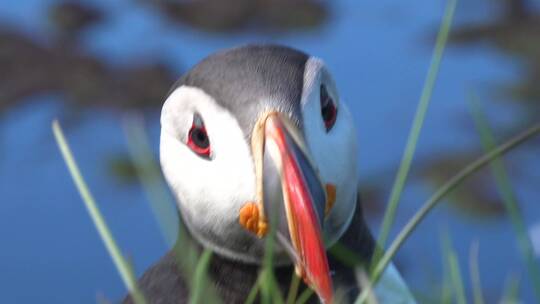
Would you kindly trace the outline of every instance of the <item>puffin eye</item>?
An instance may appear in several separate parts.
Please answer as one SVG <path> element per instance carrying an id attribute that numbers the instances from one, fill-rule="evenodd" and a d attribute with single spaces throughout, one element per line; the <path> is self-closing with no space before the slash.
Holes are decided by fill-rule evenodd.
<path id="1" fill-rule="evenodd" d="M 199 115 L 195 113 L 191 129 L 189 130 L 187 144 L 190 149 L 194 152 L 200 156 L 205 158 L 209 158 L 210 154 L 210 143 L 204 123 Z"/>
<path id="2" fill-rule="evenodd" d="M 330 97 L 324 84 L 322 84 L 320 88 L 320 95 L 321 113 L 327 132 L 334 126 L 337 116 L 337 109 L 334 100 Z"/>

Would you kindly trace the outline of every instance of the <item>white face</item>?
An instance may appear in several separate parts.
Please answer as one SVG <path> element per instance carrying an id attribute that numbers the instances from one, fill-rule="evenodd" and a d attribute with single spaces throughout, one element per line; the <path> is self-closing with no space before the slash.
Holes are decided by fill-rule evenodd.
<path id="1" fill-rule="evenodd" d="M 304 87 L 302 97 L 304 129 L 305 138 L 309 147 L 313 161 L 318 168 L 320 177 L 324 184 L 336 184 L 336 202 L 327 217 L 324 226 L 325 239 L 328 247 L 339 239 L 349 225 L 355 210 L 358 192 L 357 153 L 357 139 L 354 125 L 351 114 L 345 104 L 340 101 L 334 81 L 321 60 L 311 57 L 306 64 L 304 79 Z M 328 93 L 336 103 L 337 115 L 333 127 L 327 131 L 321 115 L 320 89 L 322 84 L 326 86 Z"/>
<path id="2" fill-rule="evenodd" d="M 196 239 L 208 248 L 231 258 L 254 263 L 260 262 L 264 252 L 264 242 L 245 230 L 238 222 L 239 211 L 245 203 L 256 201 L 256 176 L 249 138 L 250 130 L 243 131 L 235 117 L 201 89 L 181 85 L 167 99 L 162 109 L 160 155 L 161 165 L 166 179 L 176 197 L 184 221 Z M 336 89 L 331 77 L 320 60 L 311 57 L 306 64 L 302 100 L 303 129 L 307 146 L 323 183 L 335 184 L 337 191 L 335 204 L 324 223 L 324 233 L 329 245 L 338 239 L 348 226 L 354 212 L 357 197 L 356 136 L 350 115 L 344 104 L 339 101 Z M 328 131 L 321 114 L 320 87 L 324 84 L 337 109 L 336 121 Z M 199 126 L 202 120 L 209 142 L 209 155 L 203 154 L 188 143 L 195 120 Z M 278 263 L 288 261 L 288 256 L 277 247 L 276 256 Z M 265 193 L 276 193 L 282 189 L 265 189 Z"/>

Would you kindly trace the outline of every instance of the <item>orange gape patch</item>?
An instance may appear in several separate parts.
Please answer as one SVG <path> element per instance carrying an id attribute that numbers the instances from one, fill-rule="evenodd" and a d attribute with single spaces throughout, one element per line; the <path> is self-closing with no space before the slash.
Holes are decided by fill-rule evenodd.
<path id="1" fill-rule="evenodd" d="M 266 222 L 261 219 L 260 211 L 258 205 L 255 203 L 251 202 L 246 204 L 239 210 L 239 223 L 247 230 L 255 234 L 261 238 L 265 236 L 267 232 L 268 227 Z"/>
<path id="2" fill-rule="evenodd" d="M 327 195 L 327 199 L 325 207 L 325 215 L 328 215 L 334 204 L 336 199 L 336 186 L 332 184 L 326 184 L 325 186 Z"/>

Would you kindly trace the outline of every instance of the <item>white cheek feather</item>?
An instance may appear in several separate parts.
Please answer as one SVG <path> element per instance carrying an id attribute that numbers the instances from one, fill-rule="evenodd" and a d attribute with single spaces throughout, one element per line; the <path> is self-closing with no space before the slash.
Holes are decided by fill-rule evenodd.
<path id="1" fill-rule="evenodd" d="M 226 237 L 228 226 L 237 224 L 239 209 L 247 202 L 255 199 L 255 180 L 253 163 L 248 145 L 242 131 L 235 118 L 226 110 L 220 107 L 209 95 L 197 88 L 182 86 L 172 93 L 165 103 L 163 108 L 161 121 L 162 125 L 160 155 L 161 164 L 167 181 L 177 197 L 181 212 L 189 216 L 194 230 L 201 231 L 209 230 L 216 235 Z M 204 159 L 195 154 L 181 139 L 185 139 L 189 130 L 195 112 L 202 116 L 210 140 L 211 160 Z"/>
<path id="2" fill-rule="evenodd" d="M 353 215 L 356 204 L 358 175 L 357 170 L 357 145 L 356 134 L 352 118 L 345 104 L 337 100 L 334 84 L 326 73 L 322 61 L 315 58 L 310 58 L 307 63 L 304 78 L 304 88 L 302 100 L 305 137 L 313 158 L 318 165 L 319 173 L 323 183 L 331 183 L 337 186 L 336 201 L 325 223 L 324 231 L 328 246 L 338 240 L 347 228 Z M 326 84 L 336 100 L 338 112 L 335 124 L 329 132 L 326 131 L 321 115 L 319 90 L 321 82 Z"/>

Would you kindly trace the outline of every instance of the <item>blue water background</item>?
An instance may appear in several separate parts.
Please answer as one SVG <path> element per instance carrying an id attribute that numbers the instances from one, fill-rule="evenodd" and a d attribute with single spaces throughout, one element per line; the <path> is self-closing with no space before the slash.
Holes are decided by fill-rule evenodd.
<path id="1" fill-rule="evenodd" d="M 0 122 L 0 288 L 2 303 L 94 303 L 98 294 L 112 300 L 121 298 L 125 289 L 87 213 L 59 154 L 50 129 L 52 119 L 58 117 L 64 121 L 68 140 L 97 201 L 121 248 L 134 261 L 138 275 L 167 251 L 142 189 L 137 185 L 124 185 L 111 175 L 105 160 L 112 155 L 125 154 L 127 150 L 122 121 L 124 113 L 100 108 L 89 109 L 75 118 L 66 108 L 60 92 L 50 92 L 33 97 L 3 113 Z M 443 13 L 444 1 L 415 0 L 335 1 L 331 20 L 318 30 L 266 35 L 255 31 L 226 34 L 213 34 L 174 24 L 136 2 L 99 0 L 91 3 L 105 10 L 108 21 L 84 33 L 83 40 L 86 52 L 98 55 L 112 65 L 123 66 L 157 57 L 180 73 L 214 51 L 251 42 L 274 42 L 296 47 L 324 59 L 335 78 L 342 97 L 350 106 L 358 129 L 361 184 L 368 183 L 371 175 L 382 170 L 395 170 L 401 156 L 430 61 L 434 36 Z M 516 245 L 515 235 L 507 218 L 483 219 L 462 216 L 442 204 L 421 225 L 399 253 L 396 261 L 414 291 L 427 295 L 437 288 L 442 276 L 441 234 L 450 233 L 457 251 L 468 293 L 471 287 L 468 277 L 468 255 L 471 242 L 479 239 L 481 276 L 488 299 L 499 299 L 508 276 L 515 272 L 521 279 L 521 297 L 529 304 L 532 300 L 532 290 Z M 488 84 L 516 79 L 520 74 L 520 63 L 486 43 L 463 47 L 450 46 L 446 51 L 437 85 L 421 137 L 413 168 L 437 155 L 457 153 L 480 145 L 468 113 L 467 96 L 469 88 L 477 88 L 482 98 L 492 98 Z M 0 21 L 46 44 L 50 26 L 46 21 L 46 9 L 53 0 L 0 1 Z M 520 180 L 539 174 L 538 150 L 516 150 L 509 158 L 518 163 L 527 164 L 513 181 L 529 227 L 540 221 L 539 189 Z M 407 184 L 398 213 L 395 232 L 401 227 L 433 190 L 424 182 L 414 181 Z M 490 19 L 494 14 L 488 5 L 478 0 L 473 13 L 467 12 L 471 4 L 463 3 L 458 7 L 456 19 L 458 25 Z M 511 106 L 484 102 L 490 119 L 496 125 L 511 124 L 520 110 Z M 145 114 L 153 150 L 158 152 L 159 116 L 158 112 Z M 381 219 L 370 219 L 371 226 L 376 230 Z M 391 180 L 383 187 L 389 191 Z"/>

